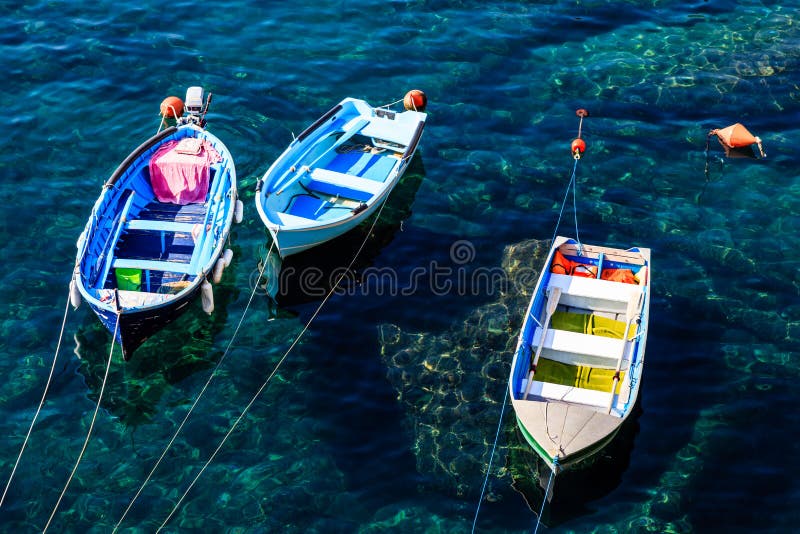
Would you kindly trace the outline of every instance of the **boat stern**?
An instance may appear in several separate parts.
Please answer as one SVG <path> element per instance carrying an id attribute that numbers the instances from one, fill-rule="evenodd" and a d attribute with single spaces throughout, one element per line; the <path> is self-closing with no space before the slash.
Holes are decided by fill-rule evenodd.
<path id="1" fill-rule="evenodd" d="M 524 438 L 543 460 L 553 469 L 557 463 L 562 469 L 586 459 L 599 450 L 613 438 L 619 428 L 621 421 L 619 417 L 606 414 L 591 408 L 568 403 L 538 400 L 513 400 L 518 426 Z"/>

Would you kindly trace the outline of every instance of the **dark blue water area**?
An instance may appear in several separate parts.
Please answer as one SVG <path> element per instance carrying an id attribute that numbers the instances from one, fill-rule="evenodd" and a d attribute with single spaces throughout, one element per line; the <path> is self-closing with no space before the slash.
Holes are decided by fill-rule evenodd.
<path id="1" fill-rule="evenodd" d="M 699 1 L 467 2 L 459 1 L 325 2 L 131 3 L 100 1 L 89 6 L 72 2 L 0 2 L 0 65 L 4 72 L 0 228 L 4 263 L 0 312 L 0 481 L 8 480 L 46 384 L 64 319 L 77 242 L 104 181 L 130 152 L 158 129 L 160 100 L 198 84 L 213 94 L 208 127 L 234 153 L 245 218 L 230 234 L 234 260 L 214 289 L 216 311 L 208 317 L 197 300 L 181 318 L 150 338 L 126 364 L 115 346 L 104 387 L 111 337 L 86 305 L 66 313 L 60 348 L 46 399 L 0 510 L 0 531 L 27 532 L 59 532 L 111 532 L 191 408 L 192 413 L 120 526 L 123 532 L 154 532 L 166 519 L 168 532 L 470 532 L 477 511 L 477 532 L 529 532 L 535 529 L 547 476 L 522 438 L 504 398 L 516 336 L 547 242 L 556 233 L 594 244 L 652 249 L 652 298 L 644 375 L 637 411 L 592 467 L 557 479 L 539 532 L 784 532 L 797 530 L 800 488 L 797 343 L 800 338 L 798 120 L 800 116 L 798 3 Z M 266 265 L 267 283 L 258 276 L 271 241 L 254 207 L 254 184 L 295 135 L 347 95 L 378 105 L 397 101 L 413 87 L 427 92 L 429 118 L 416 156 L 378 219 L 314 251 Z M 709 130 L 740 122 L 763 140 L 767 159 L 728 158 Z M 578 130 L 577 108 L 590 111 L 580 130 L 589 149 L 576 164 L 569 151 Z M 52 513 L 82 448 L 100 394 L 103 399 L 85 452 L 58 509 Z M 324 297 L 364 241 L 366 245 L 334 294 Z M 576 190 L 564 196 L 574 171 Z"/>

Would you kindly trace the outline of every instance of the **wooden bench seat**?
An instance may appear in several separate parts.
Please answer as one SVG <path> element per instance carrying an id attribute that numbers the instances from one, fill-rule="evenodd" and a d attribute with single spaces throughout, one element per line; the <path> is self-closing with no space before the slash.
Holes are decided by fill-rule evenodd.
<path id="1" fill-rule="evenodd" d="M 548 290 L 555 287 L 561 288 L 561 295 L 559 303 L 566 306 L 598 311 L 617 313 L 625 313 L 629 301 L 633 294 L 639 294 L 642 290 L 641 286 L 605 280 L 551 273 L 548 285 Z"/>
<path id="2" fill-rule="evenodd" d="M 534 397 L 538 397 L 546 399 L 557 399 L 566 402 L 597 407 L 600 408 L 606 408 L 608 404 L 610 392 L 606 392 L 544 382 L 533 380 L 528 398 Z M 527 387 L 527 379 L 524 379 L 522 385 L 522 391 L 526 391 Z"/>
<path id="3" fill-rule="evenodd" d="M 193 223 L 158 220 L 135 219 L 127 222 L 126 227 L 131 230 L 136 230 L 186 233 L 191 234 L 195 224 Z"/>
<path id="4" fill-rule="evenodd" d="M 553 360 L 572 365 L 584 365 L 601 368 L 615 368 L 621 351 L 623 347 L 623 340 L 600 336 L 572 332 L 565 330 L 547 329 L 545 336 L 541 356 Z M 539 346 L 542 332 L 542 328 L 536 328 L 531 344 L 534 348 Z M 633 344 L 627 343 L 624 362 L 629 358 L 629 351 Z"/>
<path id="5" fill-rule="evenodd" d="M 336 195 L 364 202 L 368 201 L 376 194 L 383 190 L 383 183 L 343 173 L 332 171 L 325 169 L 313 169 L 310 174 L 312 180 L 306 185 L 310 190 L 332 195 Z"/>
<path id="6" fill-rule="evenodd" d="M 113 261 L 113 268 L 125 268 L 146 270 L 155 271 L 172 272 L 182 274 L 198 274 L 191 267 L 191 263 L 182 263 L 163 261 L 135 259 L 122 259 L 118 258 Z"/>

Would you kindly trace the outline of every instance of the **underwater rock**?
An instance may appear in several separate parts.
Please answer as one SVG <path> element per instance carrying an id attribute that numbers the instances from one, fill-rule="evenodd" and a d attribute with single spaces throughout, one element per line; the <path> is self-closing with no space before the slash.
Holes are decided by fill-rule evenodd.
<path id="1" fill-rule="evenodd" d="M 503 287 L 492 294 L 499 295 L 499 300 L 479 307 L 445 333 L 437 334 L 404 332 L 393 323 L 379 326 L 382 357 L 387 367 L 388 379 L 396 390 L 398 400 L 406 410 L 408 427 L 413 431 L 415 453 L 418 471 L 429 475 L 429 483 L 446 488 L 461 497 L 477 493 L 481 485 L 493 446 L 493 436 L 486 435 L 486 429 L 496 427 L 507 390 L 507 379 L 517 335 L 523 315 L 539 275 L 539 269 L 549 250 L 547 241 L 530 240 L 505 247 L 501 263 L 505 278 L 501 283 Z M 508 446 L 501 438 L 492 463 L 492 480 L 505 479 L 514 474 L 503 467 L 507 464 Z M 501 499 L 490 486 L 488 493 L 492 499 Z M 511 412 L 510 405 L 506 405 L 506 417 Z M 509 479 L 504 487 L 510 487 Z"/>

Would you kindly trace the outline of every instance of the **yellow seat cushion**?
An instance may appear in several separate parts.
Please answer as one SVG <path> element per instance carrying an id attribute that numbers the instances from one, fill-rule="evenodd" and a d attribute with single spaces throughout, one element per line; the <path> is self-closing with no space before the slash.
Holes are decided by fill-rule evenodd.
<path id="1" fill-rule="evenodd" d="M 610 392 L 613 381 L 615 370 L 582 366 L 570 365 L 541 357 L 533 380 L 593 390 Z M 616 393 L 619 393 L 620 385 L 625 373 L 620 371 L 620 380 L 617 385 Z"/>
<path id="2" fill-rule="evenodd" d="M 550 328 L 592 335 L 621 339 L 625 330 L 625 322 L 591 314 L 555 311 L 551 319 Z M 632 324 L 629 330 L 629 338 L 635 334 L 637 324 Z"/>

